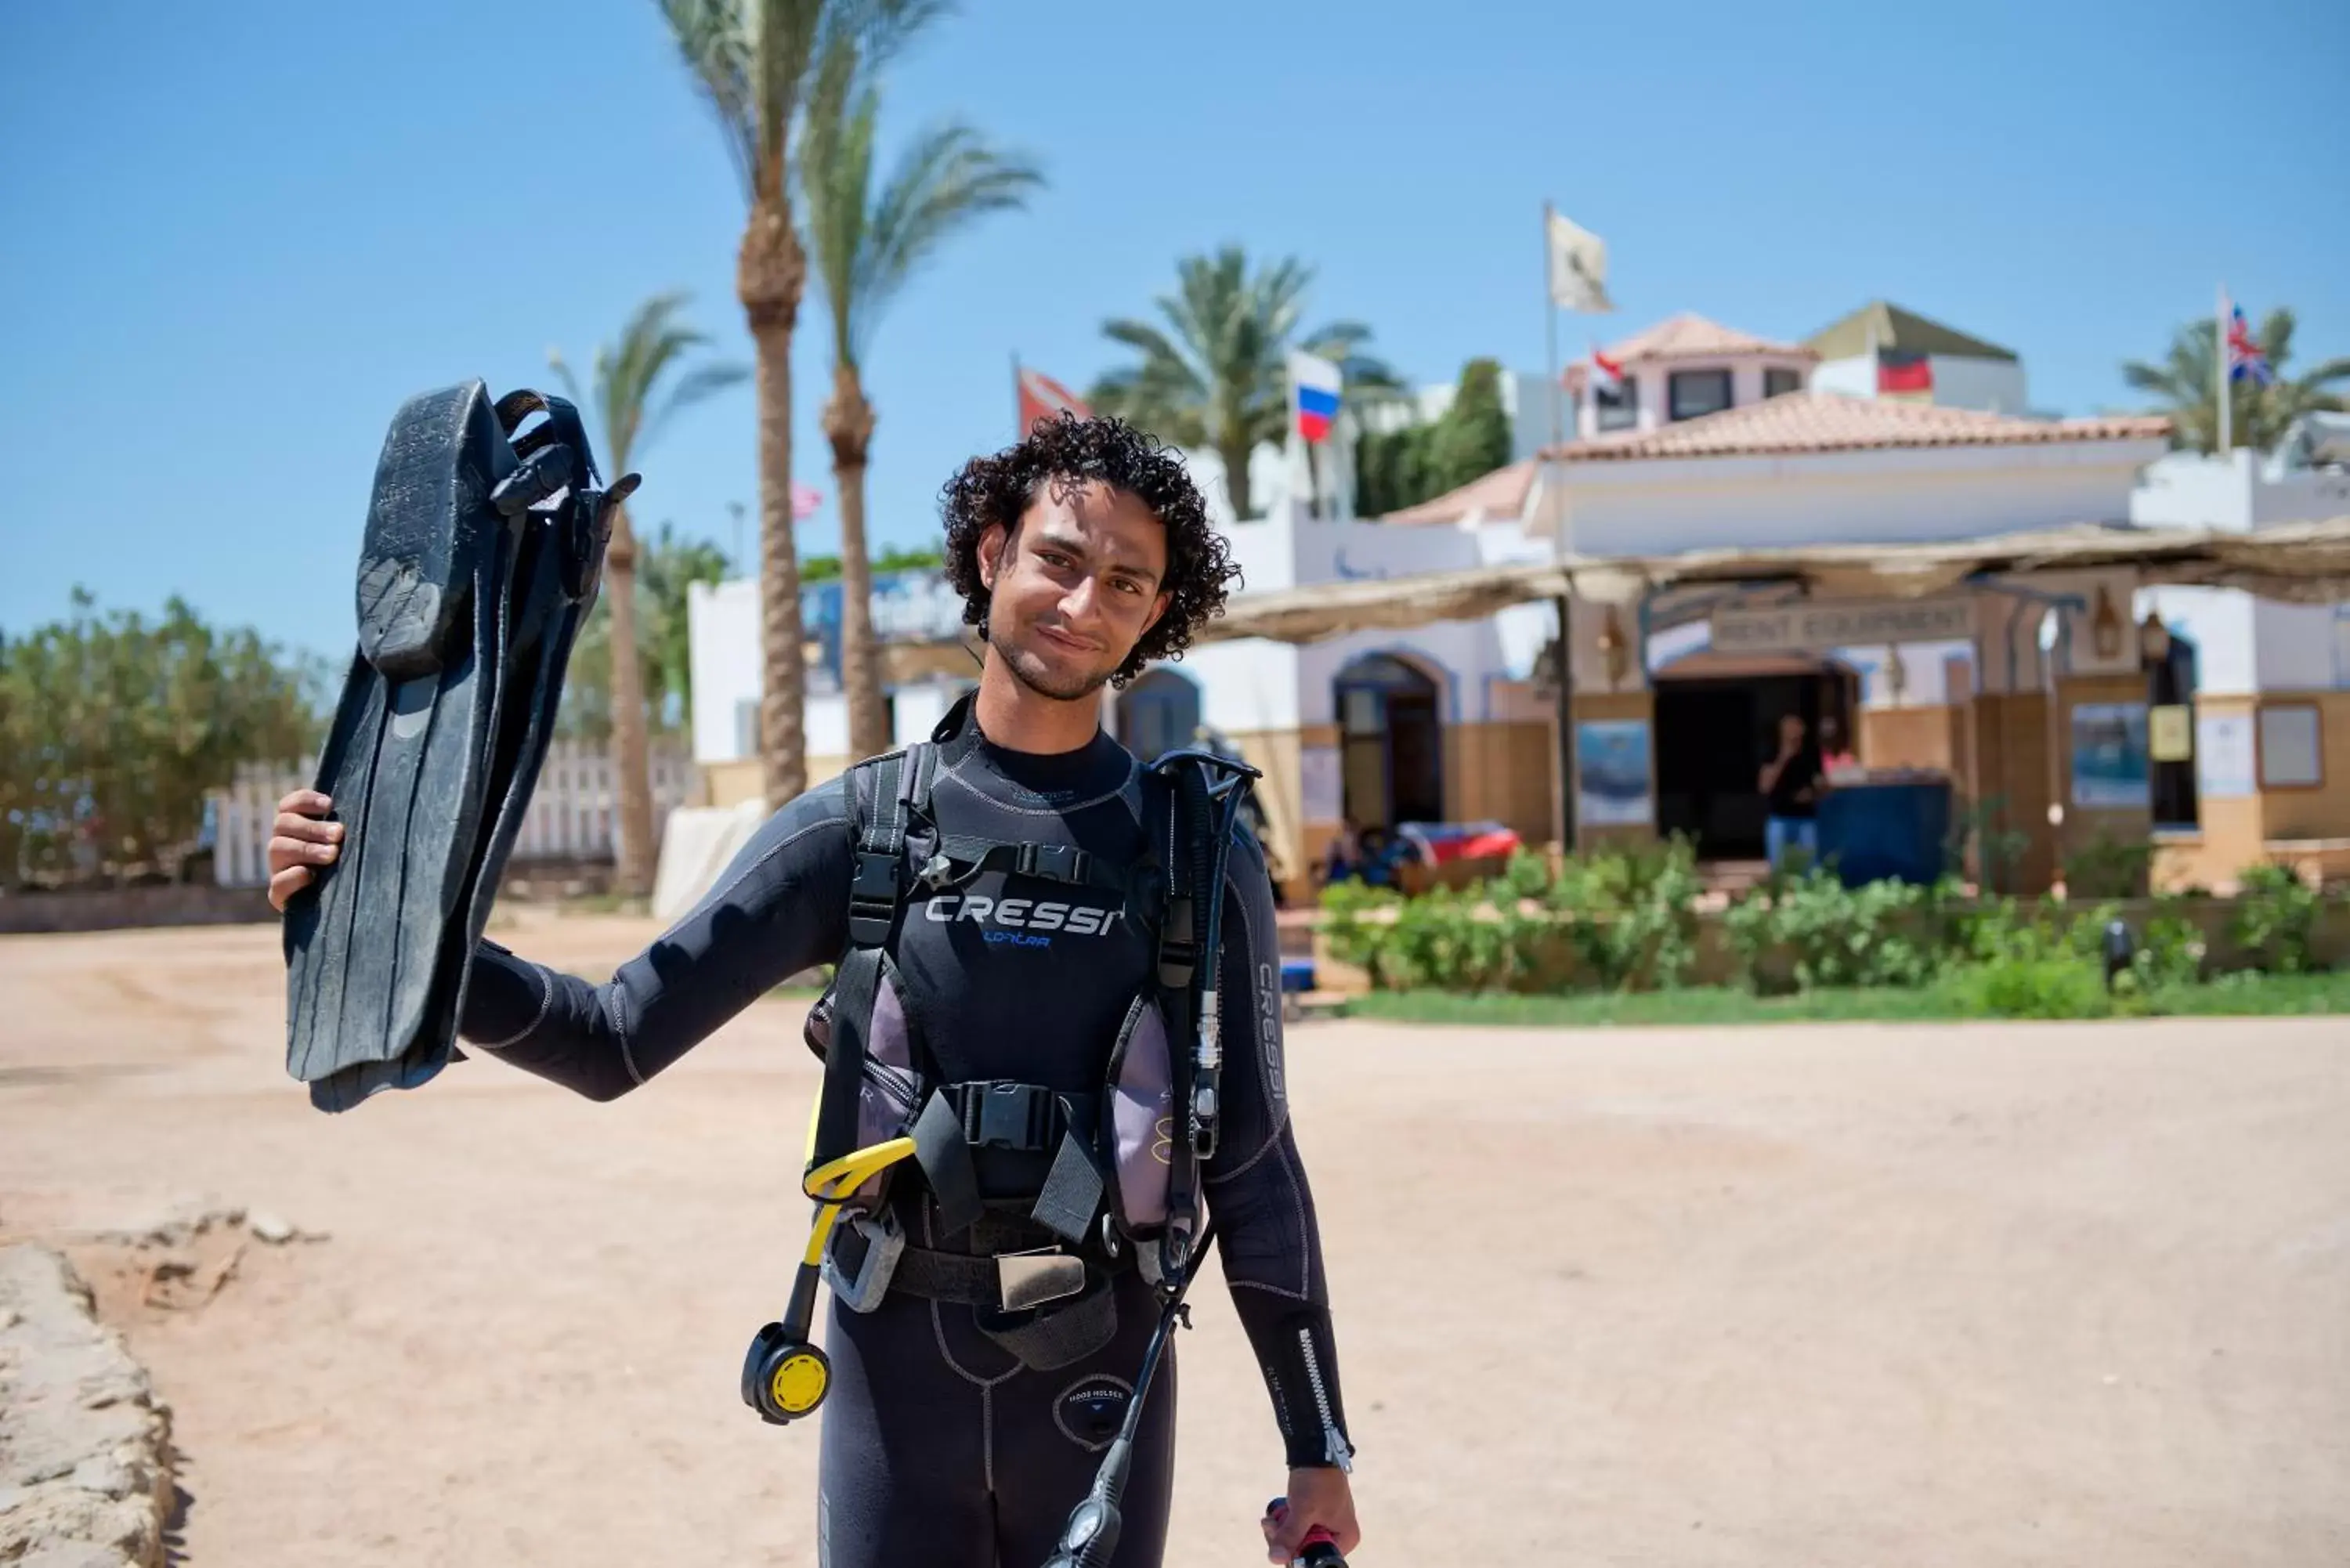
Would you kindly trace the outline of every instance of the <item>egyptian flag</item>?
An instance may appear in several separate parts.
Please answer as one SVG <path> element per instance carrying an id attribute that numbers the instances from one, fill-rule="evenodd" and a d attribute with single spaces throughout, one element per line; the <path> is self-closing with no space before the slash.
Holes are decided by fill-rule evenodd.
<path id="1" fill-rule="evenodd" d="M 1080 419 L 1092 419 L 1093 412 L 1089 406 L 1061 384 L 1037 371 L 1024 366 L 1015 366 L 1020 439 L 1024 439 L 1039 421 L 1050 419 L 1066 410 Z"/>
<path id="2" fill-rule="evenodd" d="M 1913 397 L 1930 400 L 1933 390 L 1933 379 L 1929 358 L 1926 354 L 1883 349 L 1878 353 L 1877 389 L 1879 395 Z"/>
<path id="3" fill-rule="evenodd" d="M 1300 352 L 1292 352 L 1288 359 L 1297 431 L 1307 443 L 1319 443 L 1326 438 L 1341 404 L 1342 377 L 1339 366 L 1324 358 Z"/>

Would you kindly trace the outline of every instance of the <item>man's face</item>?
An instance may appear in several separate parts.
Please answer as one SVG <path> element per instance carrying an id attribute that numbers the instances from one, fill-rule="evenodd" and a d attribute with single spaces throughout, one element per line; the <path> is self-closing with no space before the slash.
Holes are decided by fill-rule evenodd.
<path id="1" fill-rule="evenodd" d="M 1804 720 L 1797 714 L 1785 714 L 1780 722 L 1782 745 L 1799 745 L 1803 741 L 1805 728 Z"/>
<path id="2" fill-rule="evenodd" d="M 983 534 L 976 551 L 981 579 L 990 591 L 988 642 L 1020 682 L 1044 696 L 1070 702 L 1091 697 L 1123 665 L 1139 641 L 1168 607 L 1166 528 L 1137 498 L 1097 483 L 1071 486 L 1047 483 L 1012 532 L 993 525 Z"/>

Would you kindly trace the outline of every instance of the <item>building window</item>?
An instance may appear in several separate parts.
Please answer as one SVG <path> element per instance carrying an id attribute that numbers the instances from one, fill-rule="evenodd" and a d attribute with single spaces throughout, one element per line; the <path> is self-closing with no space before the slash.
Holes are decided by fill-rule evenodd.
<path id="1" fill-rule="evenodd" d="M 1602 431 L 1636 428 L 1638 421 L 1638 394 L 1636 383 L 1627 376 L 1612 387 L 1601 385 L 1595 388 L 1594 399 L 1596 428 Z"/>
<path id="2" fill-rule="evenodd" d="M 1800 371 L 1792 368 L 1766 367 L 1763 373 L 1763 397 L 1768 399 L 1800 390 L 1802 387 L 1802 376 Z"/>
<path id="3" fill-rule="evenodd" d="M 1701 417 L 1729 409 L 1732 404 L 1731 370 L 1726 369 L 1675 371 L 1669 378 L 1669 419 L 1676 421 Z"/>

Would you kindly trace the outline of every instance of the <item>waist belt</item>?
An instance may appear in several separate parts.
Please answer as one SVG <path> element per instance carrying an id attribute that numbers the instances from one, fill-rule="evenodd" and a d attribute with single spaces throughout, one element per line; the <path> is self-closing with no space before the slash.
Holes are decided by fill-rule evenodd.
<path id="1" fill-rule="evenodd" d="M 1115 1336 L 1118 1317 L 1111 1273 L 1065 1252 L 1006 1253 L 985 1258 L 907 1246 L 898 1260 L 889 1289 L 921 1299 L 971 1306 L 979 1330 L 1033 1370 L 1052 1371 L 1069 1366 L 1098 1351 Z"/>

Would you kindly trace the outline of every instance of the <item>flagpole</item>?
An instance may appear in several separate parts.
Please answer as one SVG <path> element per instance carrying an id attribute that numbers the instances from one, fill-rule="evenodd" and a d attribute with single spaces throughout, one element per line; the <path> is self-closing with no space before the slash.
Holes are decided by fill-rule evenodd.
<path id="1" fill-rule="evenodd" d="M 2223 281 L 2219 290 L 2215 320 L 2215 366 L 2218 430 L 2218 455 L 2224 461 L 2231 461 L 2232 434 L 2230 327 L 2230 301 Z"/>
<path id="2" fill-rule="evenodd" d="M 1553 273 L 1555 265 L 1552 238 L 1554 205 L 1547 198 L 1544 205 L 1544 275 L 1545 304 L 1547 348 L 1547 379 L 1552 444 L 1556 445 L 1564 443 L 1556 327 L 1557 310 Z"/>

